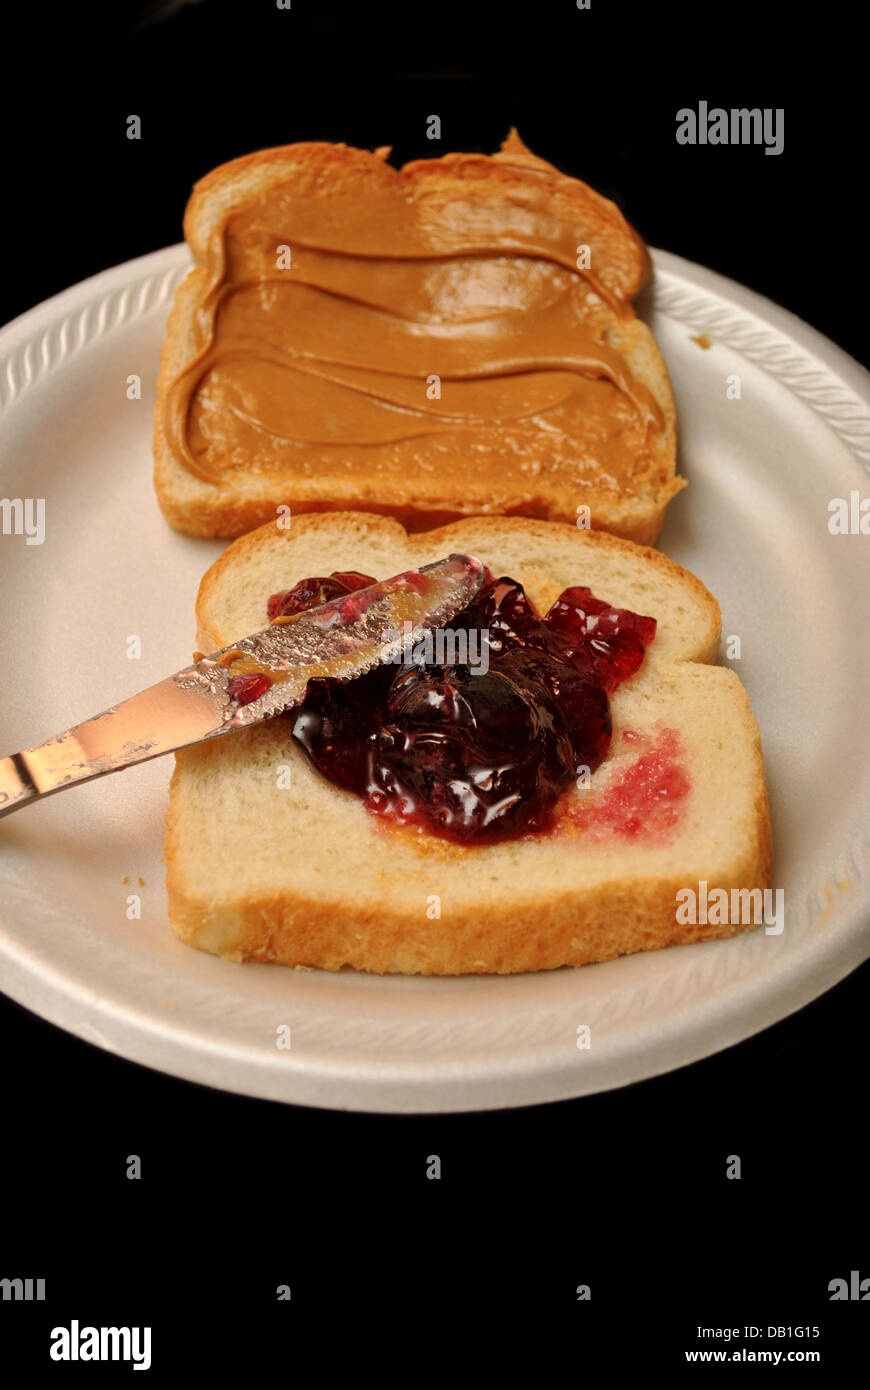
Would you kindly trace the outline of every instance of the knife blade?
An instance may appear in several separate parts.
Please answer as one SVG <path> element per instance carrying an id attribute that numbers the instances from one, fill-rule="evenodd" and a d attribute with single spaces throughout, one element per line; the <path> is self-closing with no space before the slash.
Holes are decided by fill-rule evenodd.
<path id="1" fill-rule="evenodd" d="M 0 760 L 0 817 L 66 788 L 269 718 L 301 702 L 311 678 L 353 679 L 422 640 L 428 629 L 442 626 L 476 597 L 485 569 L 475 556 L 456 554 L 417 570 L 409 571 L 281 620 L 200 660 L 100 714 L 74 726 L 46 742 Z M 254 677 L 254 682 L 238 682 L 238 676 Z"/>

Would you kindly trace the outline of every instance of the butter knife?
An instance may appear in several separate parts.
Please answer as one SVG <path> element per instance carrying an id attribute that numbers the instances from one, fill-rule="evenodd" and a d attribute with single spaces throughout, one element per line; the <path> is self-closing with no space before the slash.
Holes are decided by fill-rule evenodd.
<path id="1" fill-rule="evenodd" d="M 473 599 L 480 588 L 485 570 L 474 556 L 458 554 L 285 618 L 204 658 L 113 707 L 39 745 L 0 760 L 0 817 L 66 788 L 264 720 L 302 702 L 309 680 L 316 678 L 353 679 L 385 661 L 394 660 L 424 637 L 427 631 L 444 625 Z"/>

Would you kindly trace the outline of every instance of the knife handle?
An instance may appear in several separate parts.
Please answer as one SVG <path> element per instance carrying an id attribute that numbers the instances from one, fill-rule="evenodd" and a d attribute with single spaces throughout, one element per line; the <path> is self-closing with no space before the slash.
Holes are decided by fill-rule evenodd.
<path id="1" fill-rule="evenodd" d="M 99 775 L 101 770 L 88 763 L 73 729 L 58 737 L 43 744 L 0 759 L 0 818 L 38 799 Z"/>
<path id="2" fill-rule="evenodd" d="M 0 818 L 36 800 L 93 779 L 228 731 L 233 723 L 222 718 L 226 697 L 205 681 L 189 690 L 195 668 L 189 668 L 36 746 L 0 759 Z"/>
<path id="3" fill-rule="evenodd" d="M 22 755 L 18 754 L 3 758 L 0 762 L 0 817 L 5 815 L 38 797 L 39 794 L 30 778 Z"/>

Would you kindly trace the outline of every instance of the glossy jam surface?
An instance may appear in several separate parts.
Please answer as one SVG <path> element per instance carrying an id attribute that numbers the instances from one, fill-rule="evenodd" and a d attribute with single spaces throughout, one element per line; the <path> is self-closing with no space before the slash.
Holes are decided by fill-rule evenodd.
<path id="1" fill-rule="evenodd" d="M 362 797 L 370 811 L 462 843 L 490 841 L 550 827 L 557 798 L 585 768 L 592 773 L 609 751 L 612 730 L 608 694 L 637 670 L 655 633 L 655 620 L 610 607 L 582 587 L 567 588 L 543 618 L 534 610 L 521 585 L 508 578 L 493 579 L 488 571 L 478 598 L 449 624 L 456 641 L 476 629 L 485 660 L 479 664 L 386 664 L 351 682 L 312 680 L 302 705 L 289 713 L 295 737 L 325 777 Z M 377 581 L 357 572 L 336 572 L 329 576 L 308 578 L 268 599 L 269 618 L 285 617 Z M 475 653 L 475 641 L 466 637 L 466 655 Z"/>

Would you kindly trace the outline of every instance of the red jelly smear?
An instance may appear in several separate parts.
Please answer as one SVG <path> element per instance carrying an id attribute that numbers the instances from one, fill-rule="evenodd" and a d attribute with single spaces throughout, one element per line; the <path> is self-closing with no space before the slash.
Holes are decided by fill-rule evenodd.
<path id="1" fill-rule="evenodd" d="M 483 587 L 472 604 L 452 620 L 453 631 L 480 629 L 490 663 L 487 672 L 468 665 L 405 664 L 381 666 L 351 682 L 312 680 L 302 705 L 287 716 L 293 720 L 293 735 L 323 774 L 338 785 L 363 797 L 369 810 L 463 843 L 505 838 L 551 826 L 554 805 L 582 765 L 594 770 L 608 753 L 612 730 L 608 693 L 637 670 L 655 633 L 655 620 L 610 607 L 582 588 L 566 589 L 544 618 L 537 613 L 520 584 L 507 577 L 493 579 L 487 570 Z M 270 614 L 295 612 L 337 596 L 376 581 L 355 573 L 336 572 L 327 578 L 308 579 L 268 600 Z"/>
<path id="2" fill-rule="evenodd" d="M 678 733 L 673 729 L 664 729 L 653 738 L 628 730 L 623 731 L 623 741 L 631 745 L 640 745 L 644 750 L 638 758 L 625 759 L 626 765 L 603 791 L 585 793 L 571 808 L 564 818 L 571 828 L 578 829 L 600 841 L 613 837 L 632 840 L 642 833 L 647 837 L 665 840 L 678 822 L 691 785 L 682 760 L 682 749 Z"/>
<path id="3" fill-rule="evenodd" d="M 240 706 L 248 704 L 257 699 L 268 690 L 272 683 L 270 676 L 264 674 L 252 673 L 230 678 L 228 685 L 229 696 Z"/>

